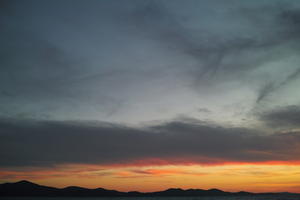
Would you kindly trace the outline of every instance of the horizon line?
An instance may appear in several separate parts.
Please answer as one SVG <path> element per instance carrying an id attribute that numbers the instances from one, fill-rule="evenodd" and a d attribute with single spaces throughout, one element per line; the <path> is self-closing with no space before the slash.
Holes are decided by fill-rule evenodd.
<path id="1" fill-rule="evenodd" d="M 91 190 L 102 189 L 109 191 L 114 191 L 118 192 L 125 193 L 137 192 L 143 194 L 149 194 L 153 193 L 162 192 L 170 190 L 179 190 L 184 191 L 195 190 L 210 191 L 215 190 L 227 193 L 235 194 L 242 193 L 247 193 L 256 195 L 263 194 L 280 194 L 284 193 L 291 194 L 295 194 L 300 195 L 300 192 L 289 192 L 285 191 L 277 192 L 253 192 L 242 190 L 235 192 L 231 192 L 216 188 L 205 189 L 199 188 L 191 188 L 185 189 L 178 187 L 179 188 L 173 187 L 167 188 L 162 190 L 146 192 L 136 191 L 137 190 L 123 191 L 113 189 L 109 189 L 101 187 L 91 188 L 83 187 L 75 185 L 70 185 L 62 188 L 53 186 L 42 185 L 34 182 L 23 179 L 15 182 L 6 182 L 0 183 L 0 185 L 7 184 L 26 183 L 32 184 L 40 186 L 53 188 L 58 189 L 64 189 L 72 187 L 74 187 Z"/>

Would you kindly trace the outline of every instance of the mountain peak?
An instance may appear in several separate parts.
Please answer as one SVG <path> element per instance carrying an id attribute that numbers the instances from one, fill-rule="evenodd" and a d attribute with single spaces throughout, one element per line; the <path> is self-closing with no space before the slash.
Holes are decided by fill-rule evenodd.
<path id="1" fill-rule="evenodd" d="M 26 185 L 24 184 L 29 185 L 38 185 L 36 184 L 26 180 L 22 180 L 14 183 L 15 184 L 21 184 Z"/>
<path id="2" fill-rule="evenodd" d="M 222 192 L 224 191 L 214 188 L 210 189 L 208 191 L 221 192 Z"/>
<path id="3" fill-rule="evenodd" d="M 185 191 L 183 189 L 179 188 L 170 188 L 166 190 L 164 191 Z"/>
<path id="4" fill-rule="evenodd" d="M 87 188 L 80 187 L 76 186 L 68 186 L 62 189 L 67 190 L 87 190 Z"/>

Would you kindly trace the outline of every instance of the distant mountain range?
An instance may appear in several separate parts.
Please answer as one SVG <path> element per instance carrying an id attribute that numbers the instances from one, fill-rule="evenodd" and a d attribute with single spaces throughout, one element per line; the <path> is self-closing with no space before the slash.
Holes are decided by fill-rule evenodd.
<path id="1" fill-rule="evenodd" d="M 144 193 L 135 191 L 129 192 L 122 192 L 114 190 L 109 190 L 101 188 L 91 189 L 84 188 L 75 186 L 71 186 L 60 189 L 58 188 L 39 185 L 25 180 L 13 183 L 8 183 L 0 184 L 0 196 L 52 196 L 87 197 L 144 197 L 149 196 L 154 197 L 187 196 L 240 196 L 263 195 L 274 195 L 295 196 L 300 197 L 300 194 L 286 193 L 252 193 L 243 191 L 234 193 L 230 192 L 226 192 L 221 190 L 215 189 L 204 190 L 200 189 L 189 189 L 185 190 L 178 188 L 173 188 L 162 191 Z"/>

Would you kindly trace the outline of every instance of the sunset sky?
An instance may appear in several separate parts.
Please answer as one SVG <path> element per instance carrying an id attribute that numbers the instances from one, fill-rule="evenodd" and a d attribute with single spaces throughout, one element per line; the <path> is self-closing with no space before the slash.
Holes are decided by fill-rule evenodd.
<path id="1" fill-rule="evenodd" d="M 228 191 L 270 192 L 275 191 L 300 192 L 300 1 L 293 0 L 126 0 L 1 0 L 0 6 L 0 183 L 17 181 L 25 179 L 40 184 L 58 187 L 74 185 L 92 188 L 103 188 L 124 191 L 156 191 L 171 188 L 216 188 Z"/>

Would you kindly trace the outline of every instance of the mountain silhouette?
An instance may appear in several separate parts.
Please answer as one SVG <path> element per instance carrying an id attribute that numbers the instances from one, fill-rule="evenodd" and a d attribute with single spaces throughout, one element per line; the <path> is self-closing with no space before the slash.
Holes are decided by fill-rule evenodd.
<path id="1" fill-rule="evenodd" d="M 252 193 L 243 191 L 234 193 L 230 192 L 226 192 L 218 189 L 211 189 L 207 190 L 199 189 L 189 189 L 185 190 L 178 188 L 171 188 L 163 191 L 153 192 L 144 193 L 136 191 L 126 192 L 122 192 L 114 190 L 109 190 L 101 188 L 91 189 L 80 187 L 75 186 L 71 186 L 63 188 L 58 188 L 39 185 L 25 180 L 13 183 L 6 183 L 0 184 L 0 196 L 57 196 L 80 197 L 143 197 L 150 196 L 154 197 L 187 196 L 240 196 L 263 195 L 272 195 L 297 196 L 297 198 L 300 198 L 300 194 L 286 193 Z"/>

